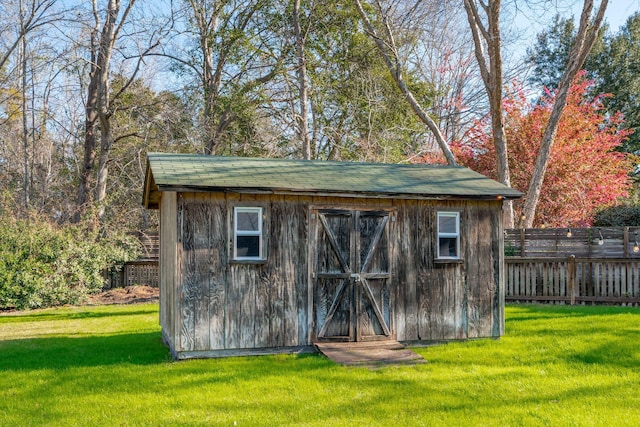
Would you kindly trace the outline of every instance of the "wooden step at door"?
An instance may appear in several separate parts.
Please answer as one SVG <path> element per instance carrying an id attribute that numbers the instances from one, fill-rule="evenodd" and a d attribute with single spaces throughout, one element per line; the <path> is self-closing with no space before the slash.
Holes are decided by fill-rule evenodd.
<path id="1" fill-rule="evenodd" d="M 384 341 L 356 342 L 318 342 L 314 344 L 321 353 L 336 363 L 344 365 L 357 365 L 370 366 L 392 364 L 417 364 L 426 362 L 421 356 L 411 350 L 404 347 L 401 343 L 391 340 Z"/>

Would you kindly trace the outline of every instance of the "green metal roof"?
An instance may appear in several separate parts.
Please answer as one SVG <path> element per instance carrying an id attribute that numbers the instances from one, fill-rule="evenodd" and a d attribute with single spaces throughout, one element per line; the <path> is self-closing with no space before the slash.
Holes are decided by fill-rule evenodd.
<path id="1" fill-rule="evenodd" d="M 520 198 L 522 193 L 464 167 L 422 165 L 418 164 L 396 164 L 320 161 L 227 157 L 185 154 L 149 153 L 144 188 L 144 205 L 149 208 L 157 208 L 161 191 L 221 191 L 290 194 L 314 194 L 343 195 L 357 197 L 442 198 L 471 199 Z"/>

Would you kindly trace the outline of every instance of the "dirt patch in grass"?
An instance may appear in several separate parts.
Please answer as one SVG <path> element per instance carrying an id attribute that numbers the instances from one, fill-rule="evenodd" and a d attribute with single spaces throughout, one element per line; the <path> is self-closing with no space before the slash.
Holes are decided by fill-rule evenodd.
<path id="1" fill-rule="evenodd" d="M 128 304 L 155 302 L 159 300 L 159 288 L 147 286 L 138 285 L 122 288 L 116 288 L 91 295 L 88 300 L 88 305 Z"/>

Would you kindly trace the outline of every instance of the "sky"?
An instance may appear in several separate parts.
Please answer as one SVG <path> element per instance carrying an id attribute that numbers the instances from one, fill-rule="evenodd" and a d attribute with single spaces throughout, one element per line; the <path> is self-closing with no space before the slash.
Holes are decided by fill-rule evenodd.
<path id="1" fill-rule="evenodd" d="M 635 12 L 640 10 L 640 0 L 610 0 L 607 9 L 605 17 L 610 26 L 611 30 L 615 31 L 626 22 L 626 19 Z M 578 12 L 575 12 L 576 16 L 581 12 L 581 4 L 577 4 L 575 8 Z"/>
<path id="2" fill-rule="evenodd" d="M 635 12 L 640 10 L 640 0 L 609 0 L 605 15 L 605 19 L 609 24 L 611 30 L 615 31 L 626 22 L 626 19 Z M 564 16 L 568 16 L 572 13 L 577 23 L 584 2 L 581 0 L 554 0 L 558 4 L 557 11 Z M 548 7 L 546 10 L 542 10 L 526 12 L 527 7 L 525 5 L 523 14 L 528 15 L 529 21 L 533 21 L 532 27 L 539 27 L 539 24 L 535 22 L 539 17 L 548 22 L 553 18 L 556 13 L 556 9 Z M 599 5 L 600 1 L 595 0 L 595 8 Z M 526 4 L 530 2 L 526 0 L 522 3 Z M 547 5 L 552 2 L 548 1 L 544 3 Z M 524 16 L 523 20 L 528 20 Z M 522 21 L 519 17 L 518 22 Z"/>
<path id="3" fill-rule="evenodd" d="M 554 17 L 558 12 L 562 17 L 574 16 L 574 20 L 577 25 L 584 1 L 582 0 L 517 0 L 516 4 L 518 11 L 516 15 L 504 22 L 505 28 L 512 25 L 517 33 L 515 37 L 516 42 L 507 49 L 513 53 L 511 60 L 518 62 L 521 57 L 525 55 L 526 49 L 535 43 L 537 34 L 548 28 Z M 630 15 L 640 10 L 640 0 L 609 0 L 605 15 L 605 19 L 609 26 L 611 32 L 616 33 Z M 600 4 L 600 0 L 595 0 L 596 7 Z M 553 3 L 557 5 L 554 7 L 549 5 Z"/>

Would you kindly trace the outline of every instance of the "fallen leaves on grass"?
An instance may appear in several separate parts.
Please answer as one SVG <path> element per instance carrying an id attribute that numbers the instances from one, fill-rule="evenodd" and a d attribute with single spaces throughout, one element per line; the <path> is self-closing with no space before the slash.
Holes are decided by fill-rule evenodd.
<path id="1" fill-rule="evenodd" d="M 116 288 L 101 292 L 90 296 L 88 300 L 89 305 L 129 304 L 153 302 L 159 300 L 159 288 L 139 285 L 129 286 L 123 288 Z"/>

